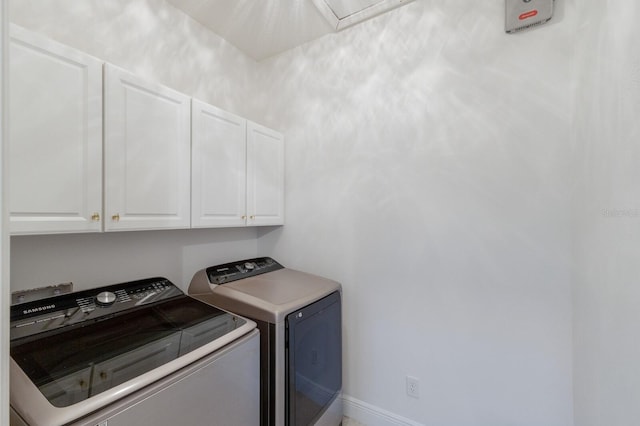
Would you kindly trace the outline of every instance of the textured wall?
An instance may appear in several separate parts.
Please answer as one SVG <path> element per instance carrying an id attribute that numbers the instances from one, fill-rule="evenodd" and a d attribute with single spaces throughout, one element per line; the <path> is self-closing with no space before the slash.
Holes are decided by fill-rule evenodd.
<path id="1" fill-rule="evenodd" d="M 572 425 L 570 242 L 570 132 L 572 103 L 573 1 L 558 1 L 558 15 L 551 25 L 518 35 L 503 34 L 503 1 L 477 2 L 462 0 L 420 0 L 340 33 L 328 36 L 260 64 L 263 102 L 271 105 L 266 121 L 287 135 L 287 225 L 279 230 L 261 233 L 259 252 L 270 252 L 286 265 L 328 276 L 343 282 L 345 301 L 345 392 L 351 397 L 430 426 Z M 419 401 L 405 395 L 405 375 L 417 376 L 421 382 Z"/>
<path id="2" fill-rule="evenodd" d="M 252 85 L 255 62 L 223 39 L 214 34 L 163 0 L 10 0 L 10 21 L 42 33 L 56 40 L 119 66 L 151 80 L 159 82 L 184 93 L 240 115 L 246 116 L 245 101 L 253 92 Z"/>
<path id="3" fill-rule="evenodd" d="M 640 5 L 632 0 L 608 1 L 587 0 L 580 9 L 576 67 L 579 90 L 576 102 L 575 132 L 577 165 L 576 170 L 575 243 L 574 316 L 575 414 L 576 426 L 618 426 L 637 425 L 640 418 L 640 345 L 638 337 L 640 333 L 640 245 L 640 121 L 640 49 L 638 45 L 638 21 Z"/>

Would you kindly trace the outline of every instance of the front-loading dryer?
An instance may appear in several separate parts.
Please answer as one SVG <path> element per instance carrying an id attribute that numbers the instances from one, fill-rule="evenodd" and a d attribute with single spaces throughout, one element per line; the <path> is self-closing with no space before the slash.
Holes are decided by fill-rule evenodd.
<path id="1" fill-rule="evenodd" d="M 341 286 L 338 282 L 314 275 L 286 268 L 268 256 L 208 267 L 195 273 L 188 290 L 190 295 L 201 300 L 255 321 L 260 331 L 261 358 L 261 425 L 268 426 L 340 425 L 342 420 L 342 367 Z"/>

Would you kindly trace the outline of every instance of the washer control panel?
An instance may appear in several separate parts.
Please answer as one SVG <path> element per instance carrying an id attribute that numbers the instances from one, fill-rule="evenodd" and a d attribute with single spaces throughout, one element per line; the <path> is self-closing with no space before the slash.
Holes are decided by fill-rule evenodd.
<path id="1" fill-rule="evenodd" d="M 258 258 L 248 259 L 210 267 L 205 270 L 210 283 L 218 285 L 227 283 L 277 270 L 285 268 L 270 257 L 262 257 Z"/>
<path id="2" fill-rule="evenodd" d="M 11 339 L 32 335 L 40 332 L 71 325 L 88 320 L 98 320 L 103 317 L 112 315 L 141 306 L 185 294 L 166 278 L 157 277 L 142 280 L 108 286 L 86 291 L 76 292 L 11 306 Z"/>

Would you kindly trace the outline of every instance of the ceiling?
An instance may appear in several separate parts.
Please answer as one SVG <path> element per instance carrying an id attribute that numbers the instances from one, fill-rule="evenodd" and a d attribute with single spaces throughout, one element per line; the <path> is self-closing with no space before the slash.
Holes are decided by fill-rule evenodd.
<path id="1" fill-rule="evenodd" d="M 259 61 L 335 31 L 317 9 L 312 0 L 166 0 L 171 4 L 180 9 L 251 57 Z"/>
<path id="2" fill-rule="evenodd" d="M 411 0 L 166 0 L 171 4 L 220 36 L 254 59 L 259 61 L 333 32 Z"/>

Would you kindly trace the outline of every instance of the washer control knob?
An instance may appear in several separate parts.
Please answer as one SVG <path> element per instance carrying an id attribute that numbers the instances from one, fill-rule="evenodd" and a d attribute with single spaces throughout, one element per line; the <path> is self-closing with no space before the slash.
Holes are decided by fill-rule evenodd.
<path id="1" fill-rule="evenodd" d="M 105 291 L 100 293 L 96 296 L 96 303 L 101 306 L 108 306 L 113 304 L 116 300 L 116 296 L 113 292 Z"/>
<path id="2" fill-rule="evenodd" d="M 252 271 L 255 267 L 255 265 L 254 264 L 250 262 L 246 262 L 244 265 L 245 269 L 248 271 Z"/>

